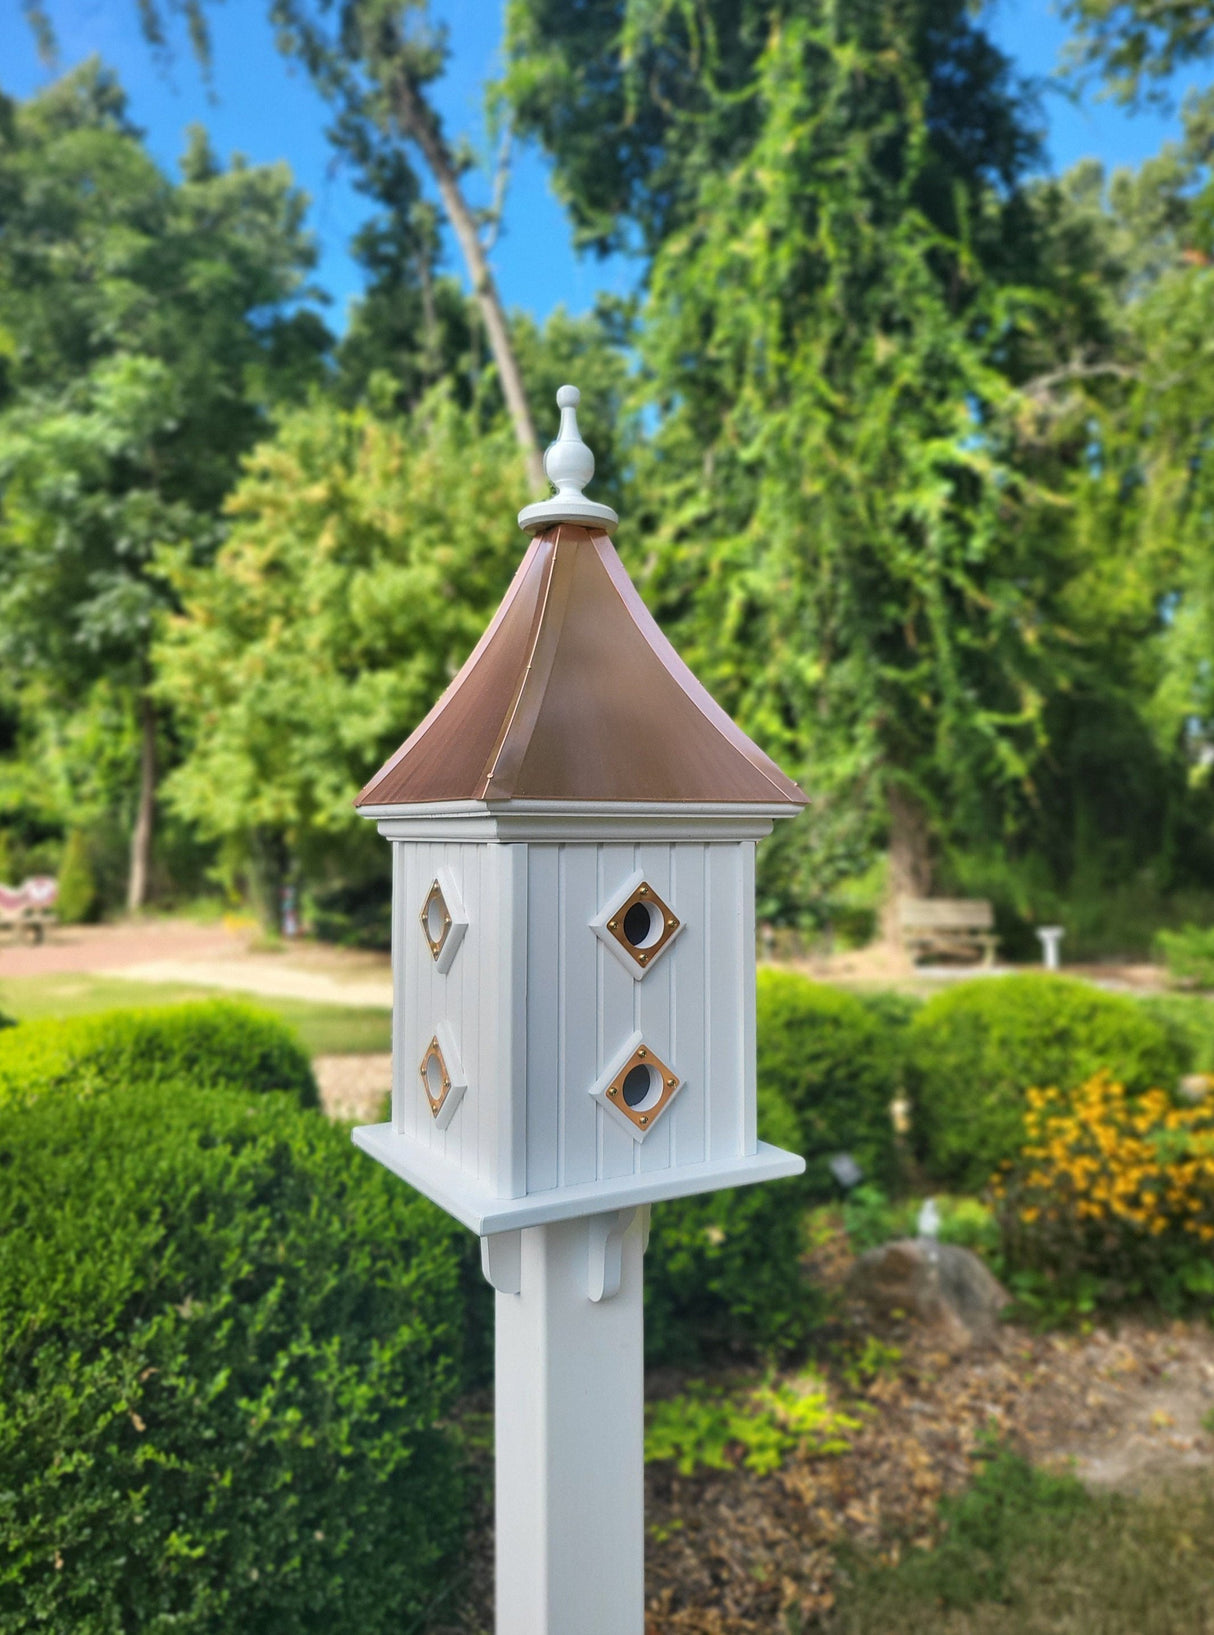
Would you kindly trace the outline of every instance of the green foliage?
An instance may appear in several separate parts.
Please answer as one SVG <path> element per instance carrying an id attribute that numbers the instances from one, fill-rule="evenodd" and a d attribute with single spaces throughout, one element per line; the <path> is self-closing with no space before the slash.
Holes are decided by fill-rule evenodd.
<path id="1" fill-rule="evenodd" d="M 721 1469 L 742 1466 L 762 1476 L 778 1469 L 788 1455 L 798 1451 L 817 1456 L 847 1452 L 850 1433 L 858 1427 L 858 1420 L 832 1407 L 826 1387 L 812 1376 L 806 1375 L 735 1393 L 693 1379 L 679 1396 L 659 1400 L 648 1409 L 645 1442 L 645 1461 L 673 1460 L 680 1475 L 691 1476 L 698 1468 Z"/>
<path id="2" fill-rule="evenodd" d="M 1146 997 L 1140 1001 L 1143 1011 L 1165 1030 L 1184 1072 L 1214 1074 L 1214 1000 L 1194 995 L 1159 995 Z"/>
<path id="3" fill-rule="evenodd" d="M 1110 92 L 1122 103 L 1169 102 L 1166 83 L 1183 65 L 1207 59 L 1214 41 L 1214 14 L 1203 0 L 1098 0 L 1062 0 L 1061 15 L 1076 30 L 1068 52 L 1072 67 L 1098 70 Z"/>
<path id="4" fill-rule="evenodd" d="M 0 1627 L 78 1632 L 264 1630 L 303 1635 L 325 1628 L 391 1632 L 424 1619 L 448 1577 L 465 1522 L 456 1452 L 439 1425 L 458 1387 L 461 1313 L 458 1263 L 449 1223 L 385 1172 L 352 1156 L 345 1132 L 275 1099 L 224 1092 L 197 1096 L 189 1079 L 87 1100 L 47 1097 L 30 1108 L 0 1110 L 0 1464 L 6 1474 L 0 1499 Z"/>
<path id="5" fill-rule="evenodd" d="M 1031 973 L 962 983 L 931 998 L 910 1024 L 908 1072 L 913 1105 L 912 1137 L 916 1153 L 935 1180 L 970 1192 L 982 1189 L 999 1163 L 1015 1156 L 1023 1140 L 1026 1091 L 1036 1086 L 1071 1091 L 1102 1068 L 1111 1069 L 1133 1093 L 1174 1082 L 1181 1065 L 1163 1029 L 1131 999 L 1106 993 L 1077 980 Z"/>
<path id="6" fill-rule="evenodd" d="M 759 972 L 757 1017 L 760 1138 L 808 1157 L 807 1178 L 671 1201 L 657 1207 L 646 1265 L 646 1348 L 652 1363 L 686 1362 L 721 1354 L 781 1353 L 802 1345 L 822 1319 L 823 1297 L 800 1272 L 805 1247 L 803 1209 L 809 1198 L 837 1198 L 840 1189 L 827 1167 L 830 1156 L 850 1151 L 869 1176 L 892 1181 L 897 1166 L 889 1105 L 897 1089 L 901 1052 L 896 1028 L 874 1017 L 859 1000 L 789 972 L 767 969 Z M 892 1001 L 872 1008 L 900 1018 L 906 1009 Z"/>
<path id="7" fill-rule="evenodd" d="M 919 1216 L 925 1200 L 919 1197 L 891 1199 L 878 1187 L 863 1183 L 849 1193 L 839 1210 L 850 1247 L 858 1254 L 897 1238 L 917 1236 Z M 998 1251 L 1000 1244 L 999 1226 L 991 1206 L 978 1198 L 938 1194 L 932 1197 L 939 1217 L 938 1240 L 990 1256 Z M 830 1211 L 823 1211 L 823 1218 L 829 1218 Z"/>
<path id="8" fill-rule="evenodd" d="M 91 60 L 22 105 L 9 104 L 0 143 L 0 183 L 5 229 L 0 245 L 0 335 L 20 336 L 20 344 L 4 348 L 0 387 L 0 483 L 4 491 L 0 586 L 0 659 L 20 684 L 18 701 L 39 739 L 63 737 L 63 722 L 100 685 L 136 713 L 148 753 L 156 750 L 157 724 L 147 705 L 151 643 L 173 595 L 164 570 L 167 558 L 206 561 L 222 534 L 218 511 L 244 451 L 262 431 L 267 414 L 320 378 L 328 332 L 305 304 L 304 274 L 314 254 L 301 225 L 304 205 L 284 166 L 219 165 L 201 129 L 192 129 L 176 183 L 158 169 L 126 114 L 125 98 L 111 74 Z M 125 821 L 139 774 L 138 751 L 128 755 L 108 799 Z M 73 764 L 72 777 L 95 782 L 95 770 L 84 759 Z M 78 809 L 66 802 L 60 816 L 78 821 Z"/>
<path id="9" fill-rule="evenodd" d="M 1214 1234 L 1214 1105 L 1177 1105 L 1165 1090 L 1151 1089 L 1133 1098 L 1109 1074 L 1099 1073 L 1069 1096 L 1030 1091 L 1022 1152 L 1002 1170 L 997 1184 L 1003 1257 L 1022 1305 L 1040 1317 L 1087 1315 L 1097 1304 L 1111 1307 L 1145 1301 L 1169 1311 L 1210 1310 L 1214 1291 L 1214 1263 L 1209 1256 Z"/>
<path id="10" fill-rule="evenodd" d="M 291 1030 L 274 1017 L 252 1007 L 223 999 L 140 1010 L 112 1011 L 69 1019 L 30 1022 L 0 1037 L 0 1106 L 110 1095 L 133 1085 L 162 1086 L 193 1099 L 216 1088 L 255 1095 L 268 1091 L 287 1091 L 302 1108 L 316 1108 L 319 1096 L 308 1056 Z"/>
<path id="11" fill-rule="evenodd" d="M 716 5 L 694 8 L 620 1 L 590 19 L 540 0 L 521 0 L 511 8 L 512 60 L 506 87 L 522 120 L 553 149 L 559 183 L 595 238 L 633 210 L 653 259 L 641 346 L 664 416 L 637 485 L 654 493 L 645 589 L 698 674 L 754 737 L 805 776 L 819 800 L 771 856 L 782 893 L 828 894 L 834 881 L 855 876 L 895 811 L 919 813 L 919 825 L 994 827 L 1021 806 L 1044 745 L 1044 702 L 1071 668 L 1070 644 L 1054 611 L 1070 567 L 1049 506 L 1012 457 L 1017 398 L 1005 368 L 1009 351 L 1033 322 L 1033 302 L 989 273 L 1018 209 L 1013 183 L 1033 144 L 1003 59 L 959 7 L 858 5 L 845 11 Z M 610 128 L 623 144 L 606 163 L 595 151 Z M 553 84 L 570 99 L 552 107 Z"/>
<path id="12" fill-rule="evenodd" d="M 652 1234 L 645 1262 L 645 1348 L 649 1365 L 690 1364 L 725 1356 L 781 1355 L 802 1346 L 823 1318 L 824 1295 L 807 1280 L 799 1265 L 805 1242 L 800 1199 L 795 1182 L 781 1181 L 664 1202 L 654 1207 Z"/>
<path id="13" fill-rule="evenodd" d="M 81 923 L 90 919 L 97 905 L 97 891 L 90 853 L 89 838 L 84 830 L 74 829 L 69 832 L 57 878 L 59 888 L 56 910 L 61 921 L 65 923 Z"/>
<path id="14" fill-rule="evenodd" d="M 215 990 L 182 983 L 152 983 L 102 975 L 90 977 L 69 972 L 42 976 L 6 979 L 0 986 L 0 997 L 19 1020 L 65 1019 L 110 1010 L 141 1010 L 191 1001 L 212 1001 Z M 314 1002 L 272 995 L 258 995 L 257 1010 L 277 1018 L 288 1027 L 310 1057 L 325 1054 L 387 1053 L 391 1048 L 391 1008 Z"/>
<path id="15" fill-rule="evenodd" d="M 824 1297 L 805 1277 L 799 1264 L 805 1247 L 801 1193 L 796 1182 L 782 1181 L 662 1202 L 654 1209 L 652 1234 L 645 1261 L 645 1343 L 647 1360 L 653 1365 L 691 1363 L 721 1355 L 780 1355 L 802 1346 L 822 1318 Z M 786 1150 L 800 1151 L 800 1123 L 777 1088 L 769 1085 L 760 1092 L 759 1137 Z"/>
<path id="16" fill-rule="evenodd" d="M 229 871 L 258 877 L 268 913 L 276 915 L 277 889 L 293 856 L 312 887 L 376 880 L 387 898 L 388 848 L 351 807 L 358 790 L 430 708 L 483 631 L 520 558 L 514 516 L 523 482 L 510 430 L 485 430 L 438 390 L 407 420 L 379 418 L 366 409 L 345 412 L 322 400 L 285 418 L 274 438 L 258 447 L 229 503 L 232 532 L 213 565 L 175 574 L 184 607 L 157 650 L 157 695 L 172 708 L 186 737 L 187 757 L 166 783 L 166 797 L 182 816 L 222 844 Z"/>
<path id="17" fill-rule="evenodd" d="M 1074 1477 L 1052 1475 L 1037 1469 L 1010 1448 L 993 1444 L 983 1453 L 971 1484 L 959 1494 L 942 1499 L 938 1511 L 944 1536 L 932 1551 L 908 1550 L 897 1568 L 887 1574 L 886 1593 L 891 1599 L 905 1597 L 916 1603 L 931 1601 L 937 1609 L 966 1609 L 984 1602 L 1006 1602 L 1023 1556 L 1031 1550 L 1040 1557 L 1043 1543 L 1061 1536 L 1093 1507 L 1094 1502 Z M 1060 1550 L 1044 1553 L 1061 1560 Z"/>
<path id="18" fill-rule="evenodd" d="M 872 1012 L 881 1007 L 790 972 L 768 968 L 759 972 L 757 1002 L 758 1078 L 761 1099 L 773 1091 L 787 1104 L 799 1128 L 797 1149 L 808 1158 L 803 1190 L 811 1200 L 838 1197 L 839 1188 L 829 1169 L 829 1159 L 841 1152 L 851 1152 L 868 1179 L 888 1186 L 896 1177 L 896 1152 L 890 1106 L 899 1087 L 901 1062 L 897 1031 Z"/>
<path id="19" fill-rule="evenodd" d="M 1160 930 L 1156 939 L 1157 947 L 1167 966 L 1170 980 L 1175 984 L 1209 989 L 1214 988 L 1214 927 L 1189 926 L 1177 931 Z"/>
<path id="20" fill-rule="evenodd" d="M 1214 1596 L 1214 1485 L 1204 1476 L 1149 1496 L 1054 1494 L 1042 1485 L 1051 1479 L 1038 1472 L 1030 1479 L 1003 1466 L 993 1478 L 981 1474 L 984 1510 L 998 1504 L 994 1479 L 1006 1476 L 1012 1487 L 1009 1506 L 977 1527 L 978 1554 L 968 1557 L 958 1548 L 942 1571 L 936 1555 L 908 1546 L 892 1569 L 871 1558 L 850 1564 L 828 1635 L 985 1635 L 1040 1635 L 1080 1628 L 1106 1635 L 1174 1635 L 1199 1630 Z M 995 1599 L 969 1600 L 984 1579 Z M 955 1605 L 951 1613 L 941 1611 L 942 1599 Z"/>

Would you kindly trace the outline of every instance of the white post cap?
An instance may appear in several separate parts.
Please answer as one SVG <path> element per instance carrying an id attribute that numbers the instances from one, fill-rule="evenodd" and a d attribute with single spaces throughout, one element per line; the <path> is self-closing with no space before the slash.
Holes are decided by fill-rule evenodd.
<path id="1" fill-rule="evenodd" d="M 544 456 L 545 474 L 558 491 L 554 496 L 523 508 L 518 515 L 519 526 L 529 533 L 538 533 L 559 522 L 599 525 L 609 536 L 618 524 L 618 514 L 610 507 L 586 499 L 582 490 L 594 475 L 594 454 L 581 438 L 576 414 L 581 392 L 574 386 L 566 384 L 557 391 L 556 400 L 562 414 L 557 439 L 549 445 Z"/>

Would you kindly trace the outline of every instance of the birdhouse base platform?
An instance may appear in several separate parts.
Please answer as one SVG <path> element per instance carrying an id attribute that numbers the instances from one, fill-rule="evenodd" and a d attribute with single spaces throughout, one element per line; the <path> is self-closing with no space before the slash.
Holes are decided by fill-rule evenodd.
<path id="1" fill-rule="evenodd" d="M 799 1175 L 805 1170 L 804 1158 L 759 1141 L 755 1154 L 581 1184 L 515 1198 L 500 1198 L 471 1188 L 464 1176 L 399 1134 L 389 1123 L 357 1127 L 351 1132 L 356 1145 L 432 1200 L 480 1237 L 711 1191 Z"/>

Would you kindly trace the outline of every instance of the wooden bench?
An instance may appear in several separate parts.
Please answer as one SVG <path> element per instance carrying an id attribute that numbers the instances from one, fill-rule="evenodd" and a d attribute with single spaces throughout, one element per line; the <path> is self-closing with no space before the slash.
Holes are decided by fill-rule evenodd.
<path id="1" fill-rule="evenodd" d="M 899 922 L 904 945 L 913 962 L 929 956 L 946 959 L 978 959 L 985 967 L 993 964 L 997 942 L 994 932 L 993 908 L 989 901 L 979 900 L 901 898 L 899 905 Z"/>
<path id="2" fill-rule="evenodd" d="M 58 895 L 58 881 L 48 876 L 29 877 L 19 888 L 0 884 L 0 931 L 12 930 L 18 938 L 24 934 L 35 944 L 43 942 L 46 928 L 58 919 L 54 908 Z"/>

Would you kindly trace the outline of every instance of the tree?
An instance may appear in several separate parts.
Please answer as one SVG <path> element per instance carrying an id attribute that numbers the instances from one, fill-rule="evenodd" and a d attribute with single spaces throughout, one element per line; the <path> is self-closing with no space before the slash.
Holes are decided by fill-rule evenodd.
<path id="1" fill-rule="evenodd" d="M 319 378 L 329 337 L 315 314 L 298 304 L 313 253 L 302 229 L 303 204 L 284 167 L 220 169 L 201 131 L 193 131 L 177 185 L 158 171 L 126 117 L 123 94 L 111 75 L 92 61 L 22 107 L 8 104 L 0 151 L 0 332 L 5 338 L 0 424 L 0 652 L 22 674 L 43 679 L 45 701 L 73 709 L 101 677 L 127 692 L 138 718 L 140 757 L 127 899 L 133 910 L 146 899 L 157 771 L 158 723 L 148 655 L 159 620 L 172 601 L 162 565 L 173 556 L 206 560 L 220 539 L 219 508 L 242 453 L 266 425 L 269 411 Z"/>
<path id="2" fill-rule="evenodd" d="M 549 0 L 518 0 L 511 10 L 513 54 L 506 81 L 519 123 L 549 141 L 566 195 L 593 237 L 622 212 L 652 251 L 641 351 L 662 418 L 654 443 L 651 602 L 720 701 L 823 798 L 800 843 L 813 847 L 814 893 L 833 869 L 851 871 L 879 828 L 888 833 L 894 892 L 930 889 L 933 835 L 999 833 L 1026 799 L 1044 745 L 1043 706 L 1070 663 L 1066 633 L 1054 616 L 1071 567 L 1057 506 L 1016 456 L 1021 397 L 1014 379 L 1046 303 L 1011 281 L 1007 241 L 1027 212 L 1017 181 L 1035 141 L 1007 65 L 960 6 L 646 6 L 628 1 L 563 18 Z M 629 130 L 618 165 L 589 166 L 589 134 L 610 153 L 619 129 Z M 541 97 L 541 76 L 556 77 L 555 95 Z M 586 30 L 608 31 L 591 51 Z"/>
<path id="3" fill-rule="evenodd" d="M 1214 536 L 1214 90 L 1191 102 L 1185 113 L 1184 137 L 1134 173 L 1117 173 L 1109 189 L 1110 230 L 1136 244 L 1133 276 L 1126 281 L 1127 369 L 1117 388 L 1093 404 L 1089 436 L 1100 457 L 1088 461 L 1074 488 L 1081 528 L 1110 558 L 1132 564 L 1132 579 L 1149 610 L 1133 663 L 1147 697 L 1149 717 L 1165 750 L 1188 764 L 1194 784 L 1207 785 L 1214 756 L 1214 577 L 1211 541 Z"/>
<path id="4" fill-rule="evenodd" d="M 322 397 L 286 417 L 274 437 L 256 448 L 229 503 L 230 534 L 209 568 L 181 564 L 173 574 L 183 611 L 170 619 L 157 652 L 157 694 L 183 726 L 188 753 L 167 781 L 166 797 L 182 815 L 220 843 L 230 876 L 246 876 L 264 914 L 273 922 L 281 882 L 296 869 L 312 888 L 383 874 L 385 849 L 351 805 L 360 787 L 429 709 L 478 639 L 521 557 L 522 541 L 513 521 L 524 476 L 508 421 L 485 431 L 439 386 L 406 419 L 339 407 Z"/>
<path id="5" fill-rule="evenodd" d="M 1064 0 L 1059 11 L 1076 31 L 1068 53 L 1072 66 L 1079 70 L 1092 69 L 1100 73 L 1113 96 L 1122 103 L 1168 102 L 1168 93 L 1164 82 L 1185 64 L 1206 59 L 1214 45 L 1214 7 L 1209 0 Z"/>
<path id="6" fill-rule="evenodd" d="M 495 234 L 501 211 L 501 185 L 493 208 L 480 213 L 470 205 L 462 182 L 471 164 L 465 148 L 451 144 L 427 90 L 442 73 L 447 54 L 447 30 L 433 22 L 427 0 L 268 0 L 268 14 L 283 54 L 301 62 L 336 115 L 329 133 L 336 147 L 353 161 L 369 192 L 391 202 L 390 193 L 401 194 L 403 142 L 419 154 L 432 179 L 461 252 L 533 491 L 547 492 L 539 441 L 507 321 L 489 263 L 484 229 Z M 160 55 L 168 56 L 172 22 L 184 20 L 194 54 L 206 69 L 212 52 L 206 0 L 138 0 L 138 14 L 147 40 Z M 43 0 L 27 0 L 26 8 L 44 53 L 54 49 L 54 30 Z"/>

